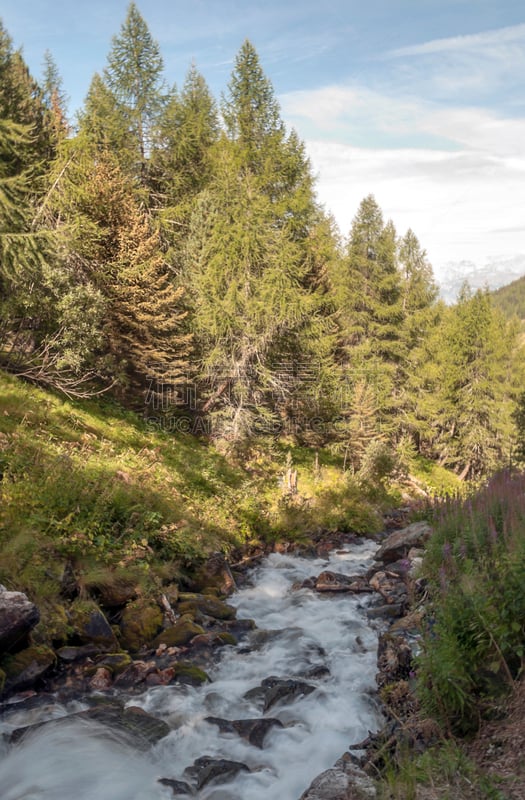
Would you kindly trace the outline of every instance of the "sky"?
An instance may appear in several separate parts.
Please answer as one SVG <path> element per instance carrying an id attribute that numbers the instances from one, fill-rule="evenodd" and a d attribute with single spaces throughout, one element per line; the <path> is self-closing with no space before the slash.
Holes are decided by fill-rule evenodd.
<path id="1" fill-rule="evenodd" d="M 425 248 L 439 281 L 456 272 L 478 270 L 497 286 L 497 275 L 509 267 L 525 273 L 525 6 L 521 0 L 249 0 L 135 0 L 161 50 L 167 82 L 181 85 L 193 60 L 217 98 L 226 90 L 236 54 L 246 37 L 255 45 L 281 106 L 283 118 L 304 140 L 316 177 L 318 199 L 335 218 L 343 234 L 347 234 L 362 198 L 373 193 L 387 219 L 392 219 L 400 235 L 411 227 Z M 94 72 L 103 70 L 110 47 L 126 16 L 127 0 L 0 0 L 0 18 L 37 79 L 41 75 L 44 52 L 49 48 L 62 76 L 71 114 L 81 106 Z"/>

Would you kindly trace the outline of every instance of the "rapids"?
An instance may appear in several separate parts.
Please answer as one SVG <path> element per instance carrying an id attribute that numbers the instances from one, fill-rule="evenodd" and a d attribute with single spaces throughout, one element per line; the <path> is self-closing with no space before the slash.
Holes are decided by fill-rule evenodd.
<path id="1" fill-rule="evenodd" d="M 0 800 L 161 800 L 177 797 L 171 787 L 158 783 L 159 777 L 192 783 L 183 771 L 202 755 L 245 763 L 251 772 L 241 771 L 228 782 L 211 781 L 198 791 L 199 800 L 297 800 L 315 776 L 331 766 L 350 745 L 365 738 L 370 730 L 376 730 L 382 722 L 374 700 L 377 635 L 365 616 L 370 595 L 320 595 L 308 589 L 292 589 L 292 585 L 327 569 L 350 575 L 365 572 L 378 545 L 366 541 L 316 560 L 272 553 L 251 574 L 250 584 L 233 595 L 228 602 L 237 607 L 239 618 L 253 618 L 258 627 L 236 647 L 225 647 L 220 661 L 208 669 L 212 682 L 199 686 L 155 686 L 141 695 L 125 698 L 128 705 L 138 706 L 168 722 L 173 731 L 147 752 L 135 751 L 126 740 L 91 721 L 64 719 L 60 725 L 44 726 L 10 746 L 5 735 L 0 743 Z M 217 726 L 205 721 L 207 715 L 232 720 L 258 718 L 264 714 L 256 697 L 244 695 L 270 676 L 302 680 L 316 688 L 312 693 L 274 704 L 263 716 L 280 719 L 284 726 L 271 728 L 260 750 L 234 733 L 220 733 Z M 9 734 L 13 729 L 55 717 L 64 717 L 87 706 L 80 704 L 55 705 L 6 714 L 0 720 L 0 733 Z M 315 667 L 328 667 L 329 674 L 314 678 L 307 675 Z"/>

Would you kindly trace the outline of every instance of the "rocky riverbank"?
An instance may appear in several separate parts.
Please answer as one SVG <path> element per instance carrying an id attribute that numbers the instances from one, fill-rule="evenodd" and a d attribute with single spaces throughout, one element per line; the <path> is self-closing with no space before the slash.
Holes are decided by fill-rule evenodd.
<path id="1" fill-rule="evenodd" d="M 195 685 L 208 681 L 207 669 L 215 662 L 224 646 L 237 646 L 254 625 L 250 619 L 237 619 L 236 609 L 224 600 L 244 578 L 245 572 L 266 554 L 262 551 L 241 554 L 232 564 L 216 556 L 182 585 L 166 585 L 155 599 L 130 596 L 123 605 L 124 595 L 86 600 L 73 596 L 66 612 L 69 633 L 66 640 L 42 642 L 39 630 L 39 611 L 28 599 L 16 592 L 0 591 L 0 640 L 8 650 L 2 661 L 5 678 L 3 713 L 43 703 L 93 697 L 93 707 L 78 712 L 82 717 L 128 733 L 141 747 L 159 740 L 169 732 L 167 724 L 133 706 L 124 708 L 114 696 L 120 691 L 137 694 L 153 687 L 183 683 Z M 397 746 L 395 720 L 400 720 L 400 704 L 410 704 L 410 664 L 416 637 L 415 618 L 404 616 L 415 593 L 422 590 L 414 576 L 429 529 L 425 523 L 418 523 L 384 536 L 373 566 L 366 575 L 348 575 L 325 570 L 293 586 L 297 590 L 306 588 L 318 594 L 365 595 L 370 599 L 367 612 L 372 623 L 380 628 L 377 683 L 388 721 L 383 731 L 358 745 L 364 756 L 356 758 L 349 749 L 332 768 L 318 777 L 304 794 L 302 800 L 334 800 L 373 795 L 372 773 L 385 752 Z M 306 674 L 304 680 L 269 678 L 258 689 L 263 714 L 283 700 L 288 702 L 313 690 Z M 282 723 L 267 716 L 260 719 L 230 720 L 218 717 L 206 718 L 222 732 L 240 736 L 261 749 L 269 729 Z M 195 764 L 195 775 L 188 775 L 188 792 L 211 780 L 220 782 L 246 766 L 210 758 L 205 764 Z M 320 557 L 335 547 L 349 547 L 349 536 L 320 537 L 302 553 Z M 26 731 L 23 727 L 10 734 L 13 741 L 24 736 Z M 290 550 L 292 546 L 279 545 L 278 550 Z M 181 786 L 172 786 L 174 794 L 180 793 Z"/>

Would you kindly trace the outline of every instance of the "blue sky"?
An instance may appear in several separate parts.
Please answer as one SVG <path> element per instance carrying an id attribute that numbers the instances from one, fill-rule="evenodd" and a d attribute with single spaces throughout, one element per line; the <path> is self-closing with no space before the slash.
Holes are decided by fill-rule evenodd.
<path id="1" fill-rule="evenodd" d="M 286 122 L 294 126 L 305 143 L 318 179 L 318 195 L 346 234 L 362 197 L 371 192 L 401 233 L 411 226 L 426 248 L 439 278 L 447 272 L 450 263 L 468 260 L 479 266 L 521 256 L 525 272 L 525 9 L 522 0 L 298 0 L 255 2 L 248 0 L 137 0 L 137 5 L 162 49 L 167 82 L 180 84 L 192 59 L 203 73 L 216 97 L 226 88 L 236 52 L 246 37 L 254 43 L 278 96 Z M 127 11 L 127 0 L 54 0 L 2 0 L 0 15 L 16 46 L 21 46 L 31 70 L 38 78 L 45 49 L 49 47 L 63 76 L 72 111 L 81 105 L 94 71 L 102 71 L 113 35 L 118 32 Z"/>

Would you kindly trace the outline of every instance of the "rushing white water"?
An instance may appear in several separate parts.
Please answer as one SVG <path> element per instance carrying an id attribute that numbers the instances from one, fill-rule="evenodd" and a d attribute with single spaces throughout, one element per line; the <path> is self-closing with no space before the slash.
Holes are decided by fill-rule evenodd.
<path id="1" fill-rule="evenodd" d="M 156 800 L 175 797 L 172 788 L 158 784 L 159 777 L 185 781 L 184 770 L 202 755 L 243 762 L 252 772 L 241 772 L 228 783 L 211 782 L 198 791 L 199 800 L 297 800 L 314 777 L 328 767 L 352 744 L 362 739 L 381 723 L 371 693 L 375 686 L 377 634 L 367 623 L 366 612 L 369 596 L 319 595 L 307 589 L 291 590 L 292 584 L 327 569 L 350 575 L 365 571 L 376 546 L 365 543 L 351 546 L 347 552 L 333 553 L 329 559 L 314 560 L 273 554 L 254 572 L 252 585 L 236 593 L 229 601 L 237 607 L 239 618 L 253 618 L 259 629 L 237 648 L 226 648 L 221 661 L 209 671 L 213 682 L 200 687 L 158 686 L 127 702 L 166 720 L 174 730 L 146 754 L 134 751 L 126 741 L 110 735 L 95 722 L 69 720 L 51 728 L 45 726 L 0 754 L 0 800 Z M 313 693 L 273 705 L 263 716 L 279 719 L 285 727 L 270 729 L 261 750 L 234 734 L 221 734 L 216 726 L 204 721 L 208 715 L 233 720 L 263 717 L 260 702 L 243 696 L 269 676 L 301 679 L 316 687 Z M 0 726 L 0 731 L 78 710 L 57 707 L 26 719 L 8 717 Z M 328 666 L 329 676 L 317 679 L 303 676 L 315 666 Z"/>

